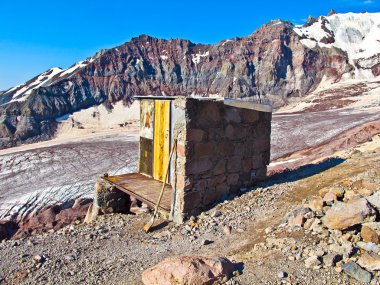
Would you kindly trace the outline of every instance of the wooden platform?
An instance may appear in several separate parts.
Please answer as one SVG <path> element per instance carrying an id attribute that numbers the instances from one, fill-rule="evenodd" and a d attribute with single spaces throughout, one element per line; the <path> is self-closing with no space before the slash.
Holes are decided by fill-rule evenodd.
<path id="1" fill-rule="evenodd" d="M 162 182 L 156 180 L 138 173 L 130 173 L 132 174 L 127 174 L 115 176 L 111 176 L 104 178 L 108 182 L 120 190 L 145 203 L 152 207 L 156 205 L 159 197 L 162 186 Z M 164 192 L 159 208 L 167 212 L 170 212 L 171 206 L 171 200 L 173 191 L 171 185 L 167 184 L 166 185 Z"/>

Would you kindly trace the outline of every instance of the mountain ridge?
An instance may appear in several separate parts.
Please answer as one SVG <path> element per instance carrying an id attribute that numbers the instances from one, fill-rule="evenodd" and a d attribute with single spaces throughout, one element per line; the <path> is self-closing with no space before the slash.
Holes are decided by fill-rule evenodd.
<path id="1" fill-rule="evenodd" d="M 0 138 L 11 142 L 23 140 L 44 134 L 43 125 L 52 132 L 55 117 L 103 103 L 112 104 L 118 101 L 129 103 L 135 95 L 203 95 L 207 96 L 214 95 L 233 98 L 252 97 L 272 102 L 275 106 L 283 105 L 292 98 L 301 97 L 316 89 L 323 80 L 327 78 L 333 82 L 357 76 L 358 70 L 368 77 L 370 72 L 376 77 L 380 68 L 380 51 L 371 58 L 357 59 L 368 64 L 355 65 L 346 51 L 331 44 L 325 44 L 323 38 L 313 39 L 302 33 L 311 27 L 322 29 L 322 22 L 331 17 L 343 17 L 347 14 L 334 14 L 330 16 L 313 19 L 303 26 L 296 26 L 287 21 L 275 20 L 263 25 L 250 35 L 221 41 L 213 45 L 198 44 L 182 39 L 159 39 L 146 35 L 140 35 L 117 47 L 100 51 L 93 56 L 77 63 L 65 70 L 53 68 L 27 82 L 6 91 L 0 97 Z M 380 13 L 375 14 L 362 14 L 361 17 L 380 18 Z M 312 40 L 316 42 L 314 46 L 309 45 Z"/>

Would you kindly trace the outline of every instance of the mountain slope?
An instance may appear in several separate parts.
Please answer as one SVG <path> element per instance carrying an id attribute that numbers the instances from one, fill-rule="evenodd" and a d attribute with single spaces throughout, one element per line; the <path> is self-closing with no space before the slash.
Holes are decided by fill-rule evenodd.
<path id="1" fill-rule="evenodd" d="M 340 19 L 347 24 L 347 14 L 339 14 L 312 20 L 303 26 L 295 26 L 288 22 L 279 20 L 268 23 L 249 36 L 222 41 L 214 45 L 195 44 L 187 40 L 180 39 L 164 40 L 142 35 L 118 47 L 101 51 L 94 56 L 71 67 L 67 70 L 53 69 L 23 85 L 10 89 L 0 96 L 0 137 L 12 142 L 51 132 L 56 117 L 102 103 L 111 104 L 121 100 L 127 103 L 136 95 L 216 95 L 236 98 L 254 96 L 258 99 L 273 102 L 277 107 L 286 104 L 291 98 L 305 95 L 316 89 L 321 82 L 327 79 L 333 82 L 363 74 L 368 77 L 377 75 L 377 65 L 367 64 L 378 55 L 371 51 L 370 58 L 353 58 L 352 54 L 337 44 L 325 44 L 324 36 L 316 37 L 311 31 L 317 30 L 330 34 L 329 41 L 339 43 L 340 29 L 346 26 L 335 24 Z M 368 34 L 373 35 L 373 26 L 378 24 L 379 14 L 359 14 L 360 17 L 369 18 Z M 357 39 L 349 36 L 348 40 L 352 41 Z M 358 65 L 358 61 L 366 63 Z M 327 26 L 330 32 L 325 31 Z"/>

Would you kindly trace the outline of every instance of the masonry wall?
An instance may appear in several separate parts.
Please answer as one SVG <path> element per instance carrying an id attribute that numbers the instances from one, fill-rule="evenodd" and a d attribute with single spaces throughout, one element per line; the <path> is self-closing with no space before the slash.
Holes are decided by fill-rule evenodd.
<path id="1" fill-rule="evenodd" d="M 237 192 L 242 188 L 250 187 L 256 182 L 265 178 L 266 174 L 266 167 L 269 163 L 270 149 L 271 113 L 229 106 L 225 105 L 222 101 L 202 101 L 194 99 L 176 99 L 174 103 L 173 122 L 173 136 L 178 139 L 176 156 L 173 161 L 172 185 L 175 190 L 175 205 L 172 213 L 174 220 L 180 222 L 190 216 L 198 214 L 214 203 L 233 193 Z"/>

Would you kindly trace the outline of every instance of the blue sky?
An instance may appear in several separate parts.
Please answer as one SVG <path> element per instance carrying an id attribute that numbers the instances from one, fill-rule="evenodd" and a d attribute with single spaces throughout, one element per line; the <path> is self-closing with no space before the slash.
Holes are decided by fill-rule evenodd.
<path id="1" fill-rule="evenodd" d="M 309 15 L 315 16 L 326 15 L 332 7 L 338 12 L 380 12 L 380 0 L 282 0 L 246 1 L 240 0 L 226 1 L 222 0 L 216 1 L 197 0 L 187 1 L 169 1 L 77 0 L 33 0 L 0 0 L 0 90 L 4 90 L 27 80 L 51 67 L 67 68 L 75 62 L 92 55 L 100 49 L 114 47 L 140 34 L 147 34 L 162 38 L 186 38 L 194 42 L 211 43 L 238 36 L 246 36 L 271 19 L 287 19 L 295 23 L 303 23 Z"/>

